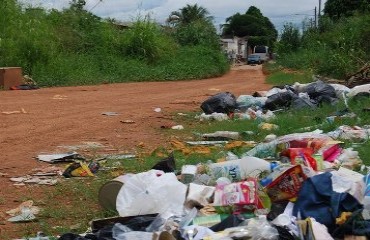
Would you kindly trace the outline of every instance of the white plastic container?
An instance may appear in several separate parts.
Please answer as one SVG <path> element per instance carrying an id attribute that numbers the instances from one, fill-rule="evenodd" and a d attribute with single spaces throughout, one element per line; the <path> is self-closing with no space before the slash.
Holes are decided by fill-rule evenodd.
<path id="1" fill-rule="evenodd" d="M 271 172 L 271 164 L 267 161 L 259 158 L 246 156 L 241 159 L 217 163 L 210 164 L 209 169 L 210 167 L 210 173 L 213 179 L 217 179 L 221 177 L 226 177 L 233 181 L 239 181 L 248 177 L 256 177 L 264 171 Z"/>

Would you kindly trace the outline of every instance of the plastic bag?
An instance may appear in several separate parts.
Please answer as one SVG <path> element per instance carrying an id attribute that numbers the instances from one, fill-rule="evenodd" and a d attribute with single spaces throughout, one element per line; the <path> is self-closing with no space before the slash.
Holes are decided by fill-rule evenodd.
<path id="1" fill-rule="evenodd" d="M 349 97 L 351 98 L 356 96 L 357 95 L 362 94 L 360 93 L 370 94 L 370 84 L 363 84 L 365 85 L 361 85 L 354 87 L 349 91 L 348 96 Z"/>
<path id="2" fill-rule="evenodd" d="M 63 176 L 67 178 L 74 177 L 88 177 L 86 176 L 92 177 L 94 176 L 93 171 L 98 168 L 99 168 L 99 165 L 89 164 L 89 165 L 83 162 L 75 162 L 70 164 L 69 164 L 63 173 Z"/>
<path id="3" fill-rule="evenodd" d="M 293 98 L 292 102 L 291 103 L 291 107 L 296 109 L 307 108 L 312 108 L 316 107 L 315 103 L 310 99 L 307 93 L 300 93 L 298 97 Z"/>
<path id="4" fill-rule="evenodd" d="M 207 120 L 211 120 L 222 121 L 229 120 L 229 116 L 227 114 L 223 113 L 218 113 L 214 112 L 216 113 L 208 114 L 202 113 L 199 117 L 200 120 L 202 121 Z"/>
<path id="5" fill-rule="evenodd" d="M 113 234 L 112 235 L 114 239 L 119 240 L 128 240 L 135 239 L 148 240 L 152 240 L 153 238 L 153 233 L 149 232 L 133 231 L 128 231 L 128 228 L 125 226 L 119 223 L 118 223 L 114 225 L 112 230 Z"/>
<path id="6" fill-rule="evenodd" d="M 269 110 L 276 110 L 282 108 L 287 108 L 291 105 L 291 101 L 295 98 L 297 97 L 297 95 L 290 91 L 284 91 L 286 92 L 281 92 L 273 95 L 271 96 L 266 100 L 264 108 L 268 109 Z"/>
<path id="7" fill-rule="evenodd" d="M 277 230 L 277 229 L 270 225 L 270 224 L 263 215 L 258 218 L 255 218 L 247 220 L 240 224 L 240 226 L 238 227 L 229 228 L 224 230 L 223 234 L 228 237 L 232 239 L 241 239 L 239 238 L 245 239 L 243 238 L 254 240 L 278 240 L 279 238 L 279 234 Z M 215 238 L 208 238 L 211 239 L 217 239 Z"/>
<path id="8" fill-rule="evenodd" d="M 339 84 L 329 84 L 334 88 L 337 98 L 342 99 L 343 99 L 343 93 L 346 94 L 348 94 L 350 92 L 350 88 L 347 87 L 343 85 Z"/>
<path id="9" fill-rule="evenodd" d="M 201 104 L 201 109 L 207 114 L 211 114 L 215 112 L 218 113 L 230 113 L 234 111 L 236 107 L 236 98 L 232 93 L 228 92 L 222 92 L 224 93 L 219 93 L 211 97 L 205 101 Z"/>
<path id="10" fill-rule="evenodd" d="M 237 108 L 241 110 L 245 110 L 253 106 L 262 107 L 264 106 L 267 99 L 267 97 L 254 97 L 250 95 L 241 95 L 237 98 L 236 102 L 237 104 Z"/>
<path id="11" fill-rule="evenodd" d="M 151 169 L 160 170 L 167 173 L 170 172 L 174 172 L 176 168 L 176 165 L 173 153 L 174 152 L 170 153 L 168 157 L 161 160 L 156 164 Z"/>
<path id="12" fill-rule="evenodd" d="M 120 216 L 132 216 L 157 213 L 164 213 L 166 212 L 174 214 L 182 214 L 184 205 L 187 187 L 176 179 L 178 178 L 172 173 L 165 173 L 161 171 L 151 170 L 150 171 L 137 174 L 128 179 L 120 190 L 117 197 L 116 206 Z"/>
<path id="13" fill-rule="evenodd" d="M 306 86 L 304 89 L 304 92 L 307 92 L 311 99 L 313 99 L 320 103 L 324 102 L 333 103 L 337 100 L 336 95 L 336 93 L 334 87 L 319 80 Z"/>

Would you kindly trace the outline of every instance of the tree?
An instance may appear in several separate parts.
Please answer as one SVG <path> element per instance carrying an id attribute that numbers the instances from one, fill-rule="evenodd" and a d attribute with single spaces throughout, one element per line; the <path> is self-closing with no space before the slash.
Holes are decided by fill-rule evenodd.
<path id="1" fill-rule="evenodd" d="M 352 15 L 356 12 L 364 13 L 370 10 L 370 0 L 327 0 L 325 4 L 324 11 L 325 15 L 328 15 L 331 19 L 336 20 L 337 20 L 342 17 L 347 17 Z"/>
<path id="2" fill-rule="evenodd" d="M 299 29 L 296 27 L 291 23 L 287 23 L 286 25 L 285 23 L 283 29 L 279 43 L 277 44 L 278 52 L 281 54 L 283 54 L 298 50 L 298 47 L 299 49 L 301 43 Z"/>
<path id="3" fill-rule="evenodd" d="M 86 1 L 84 0 L 72 0 L 68 3 L 70 4 L 70 9 L 76 11 L 82 11 L 85 5 L 86 5 Z"/>
<path id="4" fill-rule="evenodd" d="M 276 41 L 277 35 L 277 31 L 274 26 L 268 18 L 263 16 L 260 10 L 254 6 L 252 6 L 243 14 L 237 13 L 233 15 L 226 19 L 226 23 L 223 30 L 223 36 L 231 35 L 240 37 L 249 36 L 249 42 L 253 41 L 253 45 L 260 45 L 258 44 L 267 45 L 272 45 L 272 43 Z"/>
<path id="5" fill-rule="evenodd" d="M 198 4 L 192 5 L 187 4 L 186 6 L 182 8 L 177 11 L 172 12 L 167 20 L 168 23 L 173 25 L 172 30 L 173 35 L 177 42 L 182 45 L 204 45 L 208 47 L 215 48 L 219 48 L 219 38 L 216 30 L 212 22 L 212 18 L 209 14 L 207 9 L 197 5 Z"/>
<path id="6" fill-rule="evenodd" d="M 197 5 L 198 4 L 192 5 L 187 4 L 186 6 L 182 8 L 178 11 L 175 11 L 171 12 L 170 16 L 168 17 L 167 22 L 175 25 L 184 24 L 184 25 L 189 24 L 196 21 L 203 21 L 211 23 L 212 19 L 207 9 Z"/>

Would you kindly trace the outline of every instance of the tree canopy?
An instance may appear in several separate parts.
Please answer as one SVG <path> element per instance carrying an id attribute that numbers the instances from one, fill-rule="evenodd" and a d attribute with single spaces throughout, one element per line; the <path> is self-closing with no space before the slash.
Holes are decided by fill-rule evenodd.
<path id="1" fill-rule="evenodd" d="M 192 5 L 187 4 L 186 6 L 182 8 L 177 11 L 173 11 L 170 15 L 167 21 L 171 26 L 172 24 L 173 35 L 178 43 L 182 45 L 204 45 L 215 48 L 219 48 L 219 38 L 217 34 L 216 30 L 212 22 L 212 18 L 209 14 L 207 9 L 196 4 Z"/>
<path id="2" fill-rule="evenodd" d="M 167 20 L 168 23 L 171 23 L 176 25 L 181 24 L 188 24 L 192 23 L 196 21 L 203 21 L 211 23 L 212 18 L 213 17 L 209 16 L 209 13 L 207 9 L 196 4 L 194 5 L 187 4 L 186 6 L 176 11 L 171 12 L 171 13 Z"/>
<path id="3" fill-rule="evenodd" d="M 301 42 L 301 37 L 299 31 L 300 30 L 291 23 L 285 23 L 284 26 L 280 39 L 280 40 L 277 44 L 277 49 L 280 54 L 286 54 L 295 51 L 297 51 L 300 46 Z"/>
<path id="4" fill-rule="evenodd" d="M 325 4 L 324 11 L 324 13 L 330 17 L 331 19 L 336 20 L 342 17 L 347 17 L 352 15 L 356 12 L 364 13 L 365 12 L 370 11 L 370 0 L 327 0 Z"/>
<path id="5" fill-rule="evenodd" d="M 263 16 L 260 10 L 254 6 L 252 6 L 243 14 L 237 13 L 227 18 L 223 30 L 223 36 L 231 35 L 235 36 L 242 37 L 248 36 L 254 43 L 254 45 L 261 44 L 265 45 L 269 45 L 276 40 L 278 33 L 274 26 L 268 18 Z"/>

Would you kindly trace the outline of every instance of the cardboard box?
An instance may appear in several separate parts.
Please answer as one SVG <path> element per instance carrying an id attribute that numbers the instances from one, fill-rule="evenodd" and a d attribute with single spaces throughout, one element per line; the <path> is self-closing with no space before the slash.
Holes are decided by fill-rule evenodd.
<path id="1" fill-rule="evenodd" d="M 23 82 L 22 68 L 20 67 L 4 67 L 0 68 L 0 88 L 5 90 L 9 90 L 11 87 L 21 85 Z"/>

